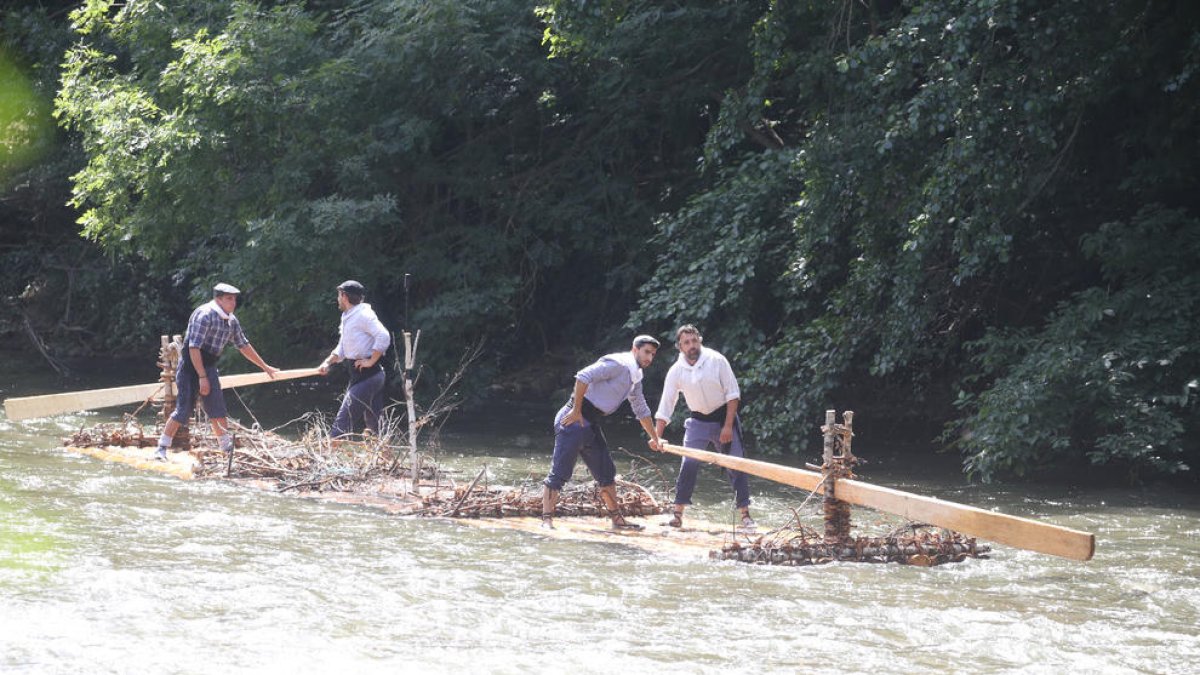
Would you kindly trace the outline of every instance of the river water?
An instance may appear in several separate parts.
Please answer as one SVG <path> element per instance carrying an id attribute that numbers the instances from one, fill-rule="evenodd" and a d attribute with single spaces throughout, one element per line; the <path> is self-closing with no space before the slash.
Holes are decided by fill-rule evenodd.
<path id="1" fill-rule="evenodd" d="M 805 568 L 764 567 L 648 553 L 616 545 L 549 540 L 525 533 L 468 528 L 446 521 L 402 519 L 371 510 L 257 491 L 213 481 L 186 482 L 63 452 L 57 439 L 83 425 L 117 418 L 113 410 L 16 423 L 0 416 L 0 673 L 461 672 L 514 673 L 557 671 L 624 673 L 774 672 L 1034 672 L 1186 673 L 1200 671 L 1200 498 L 1162 487 L 1121 490 L 968 485 L 945 457 L 916 467 L 886 453 L 886 439 L 858 438 L 856 453 L 876 460 L 859 472 L 867 481 L 1095 532 L 1097 556 L 1085 564 L 995 545 L 992 558 L 930 568 L 847 563 Z M 438 459 L 469 477 L 486 464 L 494 481 L 513 483 L 544 474 L 549 462 L 554 401 L 480 415 L 458 414 L 441 434 Z M 759 525 L 779 525 L 806 494 L 750 479 Z M 282 388 L 254 396 L 282 422 L 316 401 L 333 408 L 333 389 L 302 390 Z M 731 519 L 731 495 L 715 469 L 707 468 L 697 489 L 695 515 L 722 523 Z M 0 397 L 45 392 L 31 366 L 0 364 Z M 613 445 L 640 446 L 629 421 L 609 437 Z M 856 508 L 854 520 L 869 526 L 878 515 Z"/>

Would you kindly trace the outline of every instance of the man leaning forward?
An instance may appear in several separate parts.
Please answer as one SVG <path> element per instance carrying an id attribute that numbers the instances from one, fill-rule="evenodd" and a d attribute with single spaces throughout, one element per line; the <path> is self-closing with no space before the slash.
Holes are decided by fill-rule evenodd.
<path id="1" fill-rule="evenodd" d="M 601 425 L 603 419 L 611 415 L 627 400 L 639 422 L 650 438 L 649 444 L 652 449 L 659 450 L 659 442 L 643 392 L 643 369 L 651 364 L 660 342 L 649 335 L 640 335 L 633 339 L 631 351 L 606 355 L 577 373 L 572 397 L 557 413 L 554 424 L 555 442 L 551 469 L 543 484 L 543 527 L 553 528 L 553 518 L 559 494 L 564 485 L 571 477 L 577 461 L 580 456 L 598 485 L 600 496 L 612 520 L 612 528 L 641 530 L 642 526 L 627 522 L 621 513 L 617 499 L 615 482 L 616 470 Z"/>

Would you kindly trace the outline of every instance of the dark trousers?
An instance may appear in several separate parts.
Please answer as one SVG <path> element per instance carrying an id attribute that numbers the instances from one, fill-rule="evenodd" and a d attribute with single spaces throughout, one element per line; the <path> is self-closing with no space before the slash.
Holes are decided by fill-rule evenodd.
<path id="1" fill-rule="evenodd" d="M 599 425 L 582 418 L 579 423 L 564 427 L 561 423 L 562 418 L 571 410 L 570 405 L 562 407 L 556 416 L 554 424 L 555 440 L 551 470 L 542 483 L 552 490 L 560 490 L 571 477 L 578 459 L 582 458 L 590 473 L 600 487 L 606 487 L 615 484 L 616 469 L 602 430 Z"/>
<path id="2" fill-rule="evenodd" d="M 334 438 L 367 428 L 378 436 L 380 429 L 380 420 L 383 409 L 383 395 L 386 375 L 382 369 L 375 374 L 350 384 L 344 396 L 330 433 Z"/>
<path id="3" fill-rule="evenodd" d="M 714 450 L 736 457 L 744 457 L 740 426 L 740 421 L 735 422 L 733 438 L 727 449 L 722 447 L 719 438 L 723 422 L 707 422 L 689 417 L 685 422 L 684 447 L 707 450 L 711 444 Z M 696 459 L 685 457 L 682 462 L 676 484 L 675 505 L 690 505 L 699 469 L 703 463 Z M 750 502 L 747 474 L 726 469 L 726 474 L 735 494 L 735 504 L 739 508 L 747 507 Z"/>
<path id="4" fill-rule="evenodd" d="M 227 417 L 227 411 L 219 379 L 219 372 L 215 366 L 206 366 L 205 371 L 210 387 L 209 394 L 201 397 L 199 393 L 199 376 L 190 364 L 182 359 L 175 375 L 177 395 L 176 406 L 171 418 L 183 426 L 187 426 L 195 405 L 197 397 L 201 398 L 204 409 L 210 419 L 219 419 Z"/>

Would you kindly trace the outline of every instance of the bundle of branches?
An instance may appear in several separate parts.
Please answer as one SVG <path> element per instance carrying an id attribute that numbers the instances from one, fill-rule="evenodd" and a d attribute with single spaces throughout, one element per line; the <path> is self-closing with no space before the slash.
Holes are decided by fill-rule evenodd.
<path id="1" fill-rule="evenodd" d="M 105 423 L 86 428 L 80 428 L 69 437 L 62 439 L 64 445 L 76 447 L 106 447 L 110 446 L 129 447 L 151 447 L 156 445 L 158 438 L 157 433 L 146 434 L 145 429 L 133 419 L 127 417 L 122 423 Z"/>
<path id="2" fill-rule="evenodd" d="M 883 563 L 892 562 L 922 566 L 930 566 L 986 556 L 990 551 L 990 546 L 977 544 L 975 539 L 961 534 L 919 523 L 912 523 L 881 537 L 860 537 L 831 540 L 799 522 L 798 514 L 786 527 L 768 533 L 748 544 L 734 542 L 727 544 L 719 551 L 711 551 L 711 558 L 759 564 L 802 566 L 842 561 Z"/>
<path id="3" fill-rule="evenodd" d="M 424 497 L 425 506 L 417 513 L 429 516 L 476 518 L 485 517 L 536 517 L 542 514 L 542 486 L 531 479 L 516 487 L 490 487 L 477 485 L 486 468 L 470 485 L 457 487 L 452 495 L 440 493 Z M 585 516 L 607 516 L 608 512 L 601 500 L 594 481 L 586 484 L 566 486 L 560 493 L 555 514 L 560 517 Z M 667 508 L 651 491 L 635 480 L 617 480 L 618 500 L 622 513 L 631 517 L 665 513 Z"/>
<path id="4" fill-rule="evenodd" d="M 216 449 L 216 443 L 193 437 L 193 452 L 201 462 L 196 472 L 198 477 L 217 477 L 246 478 L 273 481 L 279 490 L 364 492 L 369 489 L 378 490 L 382 484 L 410 476 L 410 468 L 400 461 L 408 456 L 407 449 L 393 444 L 388 437 L 358 437 L 354 440 L 332 439 L 323 425 L 315 424 L 297 441 L 289 440 L 269 431 L 247 428 L 231 421 L 230 425 L 236 441 L 236 449 L 231 457 Z M 420 479 L 436 479 L 440 473 L 432 458 L 422 457 Z"/>

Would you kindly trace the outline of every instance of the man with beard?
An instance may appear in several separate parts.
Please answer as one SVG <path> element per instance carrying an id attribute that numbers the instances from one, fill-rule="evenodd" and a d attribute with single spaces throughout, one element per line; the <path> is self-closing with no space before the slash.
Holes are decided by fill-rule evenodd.
<path id="1" fill-rule="evenodd" d="M 380 361 L 390 345 L 391 337 L 369 303 L 363 302 L 366 290 L 359 281 L 347 280 L 337 287 L 337 302 L 341 315 L 338 345 L 317 368 L 322 375 L 328 374 L 331 365 L 343 362 L 349 363 L 349 384 L 331 430 L 331 437 L 336 438 L 352 433 L 357 426 L 378 436 L 380 432 L 385 374 Z"/>
<path id="2" fill-rule="evenodd" d="M 543 527 L 553 528 L 553 519 L 559 493 L 564 485 L 571 477 L 578 458 L 582 457 L 589 471 L 598 484 L 600 496 L 611 517 L 613 529 L 642 530 L 642 526 L 627 522 L 621 513 L 617 501 L 615 481 L 616 469 L 601 427 L 602 419 L 613 414 L 627 399 L 639 422 L 650 438 L 649 444 L 652 449 L 659 450 L 659 441 L 643 391 L 643 369 L 651 365 L 659 345 L 659 341 L 648 335 L 639 335 L 633 339 L 631 351 L 606 355 L 577 373 L 572 397 L 558 412 L 554 422 L 555 442 L 551 470 L 543 482 Z"/>
<path id="3" fill-rule="evenodd" d="M 740 399 L 740 391 L 736 379 L 726 358 L 715 350 L 702 346 L 702 336 L 695 326 L 687 324 L 676 331 L 679 358 L 667 373 L 656 417 L 656 433 L 660 438 L 671 419 L 679 394 L 683 394 L 691 415 L 686 419 L 683 446 L 705 450 L 711 444 L 717 451 L 737 457 L 744 457 L 740 422 L 737 415 Z M 690 504 L 701 462 L 685 456 L 682 462 L 677 480 L 674 514 L 667 524 L 674 527 L 682 527 L 683 515 L 686 506 Z M 725 470 L 735 494 L 735 504 L 741 515 L 739 529 L 752 532 L 756 526 L 748 511 L 750 502 L 748 480 L 745 473 Z"/>

